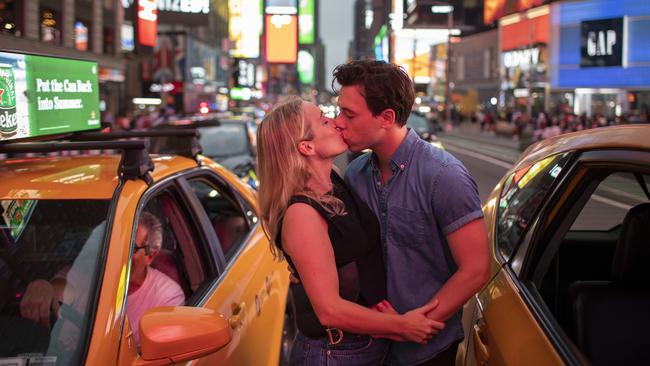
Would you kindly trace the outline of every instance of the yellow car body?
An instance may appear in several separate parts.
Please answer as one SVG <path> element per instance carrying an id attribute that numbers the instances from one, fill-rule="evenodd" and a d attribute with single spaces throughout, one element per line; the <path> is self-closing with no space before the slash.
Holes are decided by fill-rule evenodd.
<path id="1" fill-rule="evenodd" d="M 641 364 L 647 362 L 647 337 L 633 336 L 636 325 L 628 320 L 616 321 L 621 314 L 612 308 L 608 314 L 597 319 L 589 318 L 589 312 L 576 306 L 591 305 L 578 291 L 586 285 L 628 289 L 636 286 L 634 281 L 623 281 L 610 273 L 616 271 L 612 257 L 625 240 L 623 234 L 632 208 L 647 205 L 650 200 L 647 190 L 650 179 L 650 125 L 633 125 L 602 128 L 563 135 L 540 142 L 528 148 L 495 187 L 483 206 L 491 251 L 491 279 L 464 307 L 463 323 L 465 338 L 460 345 L 456 365 L 510 365 Z M 637 321 L 648 323 L 643 301 L 635 298 L 625 306 L 641 304 L 641 309 L 626 308 Z M 607 329 L 613 323 L 622 328 L 612 334 Z M 638 174 L 645 181 L 646 191 L 635 179 Z M 595 332 L 581 332 L 586 323 L 591 325 Z M 613 294 L 609 300 L 617 301 Z M 604 329 L 599 328 L 602 320 Z"/>
<path id="2" fill-rule="evenodd" d="M 117 174 L 121 157 L 117 154 L 116 155 L 74 156 L 17 158 L 0 161 L 0 197 L 4 205 L 8 202 L 42 202 L 46 200 L 108 200 L 112 204 L 106 222 L 107 231 L 99 255 L 95 306 L 91 306 L 87 341 L 81 341 L 76 360 L 87 365 L 150 365 L 167 364 L 181 360 L 193 365 L 277 365 L 280 356 L 282 332 L 289 281 L 286 263 L 273 258 L 269 249 L 269 243 L 258 218 L 256 193 L 234 175 L 210 160 L 200 156 L 195 159 L 167 155 L 151 156 L 154 165 L 149 185 L 144 179 L 120 179 Z M 201 284 L 201 293 L 187 298 L 187 307 L 197 307 L 208 311 L 206 321 L 216 321 L 215 328 L 220 324 L 222 343 L 219 350 L 196 350 L 192 342 L 209 339 L 206 335 L 187 335 L 185 344 L 177 350 L 166 340 L 160 337 L 157 350 L 143 344 L 142 353 L 138 350 L 125 312 L 137 215 L 162 185 L 178 194 L 190 179 L 200 178 L 220 182 L 232 199 L 239 202 L 248 222 L 245 232 L 226 260 L 224 251 L 212 259 L 196 256 L 203 265 L 215 269 Z M 171 329 L 171 339 L 193 329 L 211 330 L 208 326 L 194 328 L 184 323 L 183 307 L 158 311 L 158 321 L 152 316 L 140 327 L 149 329 L 161 319 L 166 328 L 159 327 L 148 334 L 154 338 Z M 206 213 L 199 213 L 200 206 L 178 200 L 189 213 L 184 219 L 193 226 L 203 246 L 213 246 L 214 235 L 207 226 L 193 222 Z M 145 349 L 151 354 L 159 359 L 147 359 Z M 209 259 L 218 263 L 205 264 Z M 0 343 L 10 342 L 6 337 Z"/>

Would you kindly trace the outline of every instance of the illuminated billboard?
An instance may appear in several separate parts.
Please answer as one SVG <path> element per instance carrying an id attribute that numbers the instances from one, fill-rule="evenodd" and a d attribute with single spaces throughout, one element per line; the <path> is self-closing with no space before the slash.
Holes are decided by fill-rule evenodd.
<path id="1" fill-rule="evenodd" d="M 156 3 L 158 24 L 173 24 L 204 25 L 208 25 L 208 14 L 210 11 L 210 0 L 153 0 L 154 5 Z M 136 0 L 120 0 L 124 9 L 129 9 Z"/>
<path id="2" fill-rule="evenodd" d="M 136 0 L 137 8 L 137 35 L 138 45 L 149 47 L 154 47 L 156 43 L 157 33 L 157 27 L 158 15 L 157 4 L 155 0 Z"/>
<path id="3" fill-rule="evenodd" d="M 299 7 L 298 11 L 299 19 L 299 44 L 307 45 L 308 44 L 313 44 L 315 40 L 315 15 L 314 0 L 299 0 Z"/>
<path id="4" fill-rule="evenodd" d="M 543 4 L 549 2 L 546 0 L 484 0 L 484 24 L 490 24 L 496 20 L 504 16 L 529 9 Z"/>
<path id="5" fill-rule="evenodd" d="M 266 0 L 265 9 L 265 13 L 268 14 L 295 15 L 297 12 L 297 0 Z"/>
<path id="6" fill-rule="evenodd" d="M 298 21 L 296 16 L 288 15 L 265 15 L 265 34 L 266 56 L 268 63 L 290 63 L 292 64 L 297 62 L 298 41 Z"/>
<path id="7" fill-rule="evenodd" d="M 229 38 L 234 44 L 230 52 L 231 56 L 235 58 L 258 58 L 260 55 L 259 37 L 262 32 L 262 18 L 260 0 L 229 0 L 228 4 L 229 8 Z"/>
<path id="8" fill-rule="evenodd" d="M 298 71 L 299 79 L 302 84 L 311 84 L 314 82 L 315 60 L 313 55 L 309 51 L 305 50 L 300 50 L 298 53 L 298 62 L 297 67 Z"/>
<path id="9" fill-rule="evenodd" d="M 96 62 L 65 59 L 13 53 L 0 52 L 0 141 L 96 129 L 100 127 L 98 69 Z"/>
<path id="10" fill-rule="evenodd" d="M 417 84 L 427 83 L 431 82 L 434 66 L 431 59 L 431 50 L 433 45 L 446 45 L 448 34 L 448 29 L 404 29 L 394 30 L 393 57 L 393 62 L 398 65 L 404 68 Z"/>

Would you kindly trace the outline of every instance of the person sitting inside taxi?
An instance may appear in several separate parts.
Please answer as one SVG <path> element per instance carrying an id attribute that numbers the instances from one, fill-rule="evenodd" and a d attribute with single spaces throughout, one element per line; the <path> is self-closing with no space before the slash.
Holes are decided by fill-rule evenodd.
<path id="1" fill-rule="evenodd" d="M 142 212 L 137 228 L 128 292 L 126 310 L 136 342 L 139 348 L 140 341 L 139 330 L 139 321 L 142 315 L 150 308 L 164 306 L 182 306 L 185 301 L 184 293 L 179 284 L 165 274 L 150 266 L 154 259 L 160 251 L 162 243 L 162 226 L 157 217 L 147 212 Z"/>
<path id="2" fill-rule="evenodd" d="M 141 317 L 148 309 L 163 306 L 179 306 L 184 304 L 185 300 L 184 292 L 178 283 L 163 273 L 150 266 L 155 257 L 160 251 L 162 244 L 162 225 L 158 218 L 149 212 L 142 212 L 138 222 L 131 264 L 131 273 L 129 283 L 126 310 L 137 346 L 140 346 L 139 321 Z M 39 323 L 46 327 L 50 327 L 50 313 L 58 314 L 60 304 L 70 304 L 76 311 L 83 312 L 87 301 L 75 301 L 76 298 L 87 299 L 82 296 L 75 296 L 75 289 L 85 289 L 89 280 L 78 263 L 83 262 L 84 250 L 82 250 L 74 264 L 63 269 L 57 273 L 51 281 L 40 279 L 32 281 L 28 286 L 20 302 L 20 315 Z"/>

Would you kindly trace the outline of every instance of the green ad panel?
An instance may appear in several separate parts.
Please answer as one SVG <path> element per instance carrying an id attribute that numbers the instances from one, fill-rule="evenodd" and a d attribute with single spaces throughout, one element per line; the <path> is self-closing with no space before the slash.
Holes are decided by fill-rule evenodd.
<path id="1" fill-rule="evenodd" d="M 315 17 L 314 0 L 299 0 L 299 7 L 298 11 L 299 17 L 299 44 L 306 45 L 315 43 Z"/>
<path id="2" fill-rule="evenodd" d="M 0 52 L 0 141 L 96 129 L 100 128 L 99 95 L 97 73 L 97 64 L 93 62 Z"/>
<path id="3" fill-rule="evenodd" d="M 311 84 L 314 82 L 315 60 L 312 54 L 306 50 L 300 50 L 298 53 L 298 61 L 297 65 L 299 77 L 299 79 L 302 84 Z"/>

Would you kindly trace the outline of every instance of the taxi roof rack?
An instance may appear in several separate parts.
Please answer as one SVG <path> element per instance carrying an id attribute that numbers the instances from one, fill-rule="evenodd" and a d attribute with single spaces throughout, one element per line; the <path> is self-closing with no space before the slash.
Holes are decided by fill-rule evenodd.
<path id="1" fill-rule="evenodd" d="M 0 143 L 0 153 L 45 153 L 61 151 L 90 150 L 123 150 L 122 156 L 118 170 L 118 176 L 122 179 L 142 179 L 149 184 L 153 183 L 149 173 L 155 168 L 148 151 L 150 142 L 144 138 L 167 137 L 183 137 L 188 138 L 179 140 L 188 142 L 185 146 L 175 147 L 174 154 L 191 158 L 199 162 L 197 156 L 203 151 L 198 141 L 198 132 L 195 128 L 177 129 L 170 128 L 168 129 L 132 131 L 98 132 L 84 132 L 56 136 L 56 140 L 49 140 L 37 142 L 6 142 Z"/>
<path id="2" fill-rule="evenodd" d="M 132 131 L 118 131 L 105 133 L 99 132 L 91 132 L 77 133 L 67 138 L 73 141 L 105 141 L 136 138 L 176 137 L 186 138 L 187 145 L 179 147 L 175 147 L 173 154 L 191 158 L 197 161 L 197 155 L 201 154 L 202 148 L 198 140 L 198 131 L 194 128 L 181 129 L 169 128 L 165 129 Z"/>
<path id="3" fill-rule="evenodd" d="M 23 142 L 0 144 L 0 153 L 44 153 L 62 151 L 89 150 L 114 149 L 123 151 L 122 157 L 118 169 L 118 176 L 122 179 L 142 179 L 149 184 L 153 181 L 148 172 L 153 171 L 154 165 L 147 151 L 147 141 L 143 140 L 119 140 L 115 141 L 63 141 L 41 142 Z"/>

